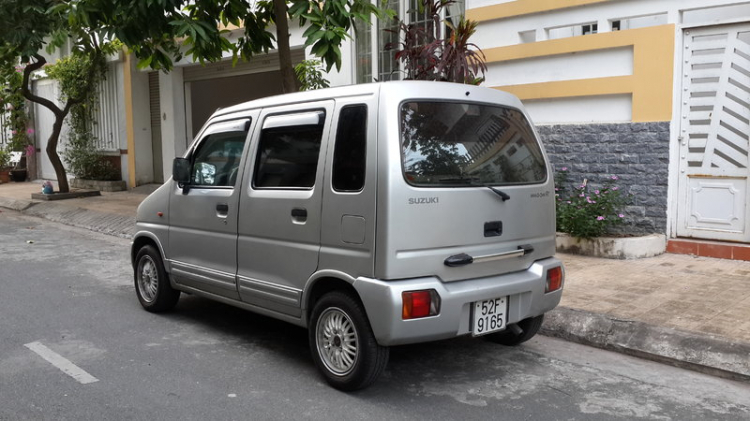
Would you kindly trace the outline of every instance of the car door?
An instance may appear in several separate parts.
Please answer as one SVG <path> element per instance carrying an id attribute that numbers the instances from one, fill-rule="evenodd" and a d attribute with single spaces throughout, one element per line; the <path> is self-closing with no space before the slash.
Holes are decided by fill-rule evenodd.
<path id="1" fill-rule="evenodd" d="M 255 130 L 252 160 L 243 188 L 238 229 L 238 280 L 241 299 L 247 303 L 294 316 L 299 316 L 300 299 L 305 282 L 317 270 L 320 245 L 321 202 L 325 153 L 334 101 L 323 101 L 264 109 L 259 118 L 259 130 Z"/>
<path id="2" fill-rule="evenodd" d="M 175 182 L 170 199 L 170 219 L 169 240 L 171 272 L 177 283 L 224 297 L 239 299 L 236 281 L 237 255 L 237 234 L 238 208 L 241 180 L 241 170 L 246 159 L 246 145 L 253 115 L 244 116 L 212 123 L 205 128 L 187 155 L 191 169 L 190 182 L 182 187 Z"/>

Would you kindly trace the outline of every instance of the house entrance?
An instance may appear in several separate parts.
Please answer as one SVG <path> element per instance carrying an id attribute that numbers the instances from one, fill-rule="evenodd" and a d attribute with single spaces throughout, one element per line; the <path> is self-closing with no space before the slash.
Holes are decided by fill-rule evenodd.
<path id="1" fill-rule="evenodd" d="M 750 24 L 738 24 L 685 30 L 679 136 L 680 143 L 677 218 L 677 236 L 740 242 L 750 242 L 750 175 L 748 154 L 750 138 Z"/>

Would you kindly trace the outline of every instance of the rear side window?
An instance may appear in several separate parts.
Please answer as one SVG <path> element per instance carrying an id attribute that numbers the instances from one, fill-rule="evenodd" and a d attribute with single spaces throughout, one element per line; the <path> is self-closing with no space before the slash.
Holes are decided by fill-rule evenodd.
<path id="1" fill-rule="evenodd" d="M 415 186 L 429 187 L 450 186 L 454 187 L 491 186 L 540 183 L 546 180 L 547 172 L 542 152 L 529 123 L 520 111 L 505 107 L 482 104 L 467 103 L 414 101 L 403 103 L 400 109 L 401 135 L 401 146 L 404 176 L 408 183 Z"/>
<path id="2" fill-rule="evenodd" d="M 333 172 L 332 180 L 333 188 L 338 191 L 358 191 L 363 190 L 366 170 L 367 116 L 367 108 L 364 104 L 344 107 L 340 113 L 335 146 L 332 172 Z"/>
<path id="3" fill-rule="evenodd" d="M 322 136 L 325 113 L 321 111 L 298 114 L 286 116 L 275 116 L 267 118 L 262 131 L 257 154 L 253 186 L 257 188 L 310 188 L 314 186 Z M 284 126 L 285 120 L 290 123 Z"/>

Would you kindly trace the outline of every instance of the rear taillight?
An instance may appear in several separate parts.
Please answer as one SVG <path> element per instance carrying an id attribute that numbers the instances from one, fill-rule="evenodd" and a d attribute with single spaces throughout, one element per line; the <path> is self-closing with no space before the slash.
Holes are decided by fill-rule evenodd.
<path id="1" fill-rule="evenodd" d="M 560 266 L 549 269 L 547 272 L 547 277 L 546 282 L 545 293 L 556 291 L 562 288 L 563 280 L 563 270 L 561 266 Z"/>
<path id="2" fill-rule="evenodd" d="M 439 296 L 435 290 L 422 290 L 420 291 L 410 291 L 402 293 L 402 319 L 406 320 L 434 316 L 438 314 L 439 312 L 440 301 Z"/>

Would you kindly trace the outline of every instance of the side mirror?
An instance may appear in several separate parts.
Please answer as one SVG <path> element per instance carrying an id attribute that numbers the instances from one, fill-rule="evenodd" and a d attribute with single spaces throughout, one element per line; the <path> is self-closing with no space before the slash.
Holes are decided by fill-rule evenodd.
<path id="1" fill-rule="evenodd" d="M 188 184 L 190 180 L 190 161 L 185 158 L 175 158 L 173 162 L 172 176 L 174 181 L 175 181 L 181 186 Z"/>

